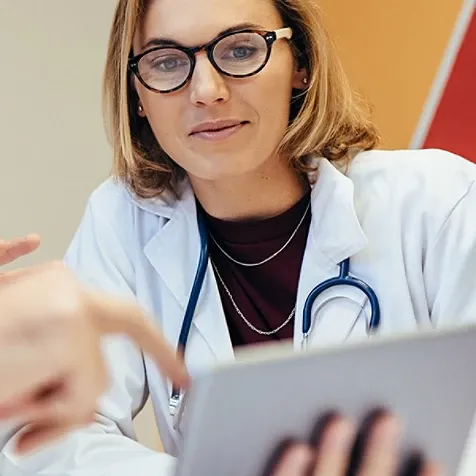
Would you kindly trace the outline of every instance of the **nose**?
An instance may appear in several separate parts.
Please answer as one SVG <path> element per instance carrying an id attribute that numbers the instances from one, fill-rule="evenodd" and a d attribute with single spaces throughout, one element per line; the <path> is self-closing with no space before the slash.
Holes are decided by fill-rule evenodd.
<path id="1" fill-rule="evenodd" d="M 217 71 L 209 60 L 205 52 L 200 52 L 196 57 L 196 65 L 190 83 L 190 99 L 193 104 L 199 106 L 209 106 L 228 101 L 229 97 L 229 90 L 225 80 L 221 74 Z"/>

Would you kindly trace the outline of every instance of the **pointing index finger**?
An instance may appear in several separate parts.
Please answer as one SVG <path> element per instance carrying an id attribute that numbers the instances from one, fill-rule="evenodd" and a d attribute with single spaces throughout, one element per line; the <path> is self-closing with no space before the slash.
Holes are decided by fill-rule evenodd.
<path id="1" fill-rule="evenodd" d="M 150 322 L 137 304 L 112 298 L 108 298 L 98 295 L 91 295 L 97 326 L 102 334 L 125 334 L 132 338 L 143 351 L 152 357 L 165 377 L 169 378 L 177 385 L 183 388 L 189 384 L 189 377 L 186 371 L 183 361 L 179 355 L 165 339 L 161 332 Z"/>

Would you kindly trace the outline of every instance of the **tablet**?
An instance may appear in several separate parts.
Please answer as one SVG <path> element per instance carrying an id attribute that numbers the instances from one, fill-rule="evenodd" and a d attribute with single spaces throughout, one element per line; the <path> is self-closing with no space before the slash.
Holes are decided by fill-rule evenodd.
<path id="1" fill-rule="evenodd" d="M 184 414 L 183 441 L 176 476 L 224 475 L 229 476 L 259 476 L 278 444 L 288 437 L 308 439 L 318 416 L 335 409 L 361 422 L 371 410 L 383 407 L 396 413 L 404 422 L 405 432 L 401 449 L 404 454 L 410 449 L 423 451 L 428 457 L 442 464 L 449 475 L 456 475 L 470 430 L 476 406 L 476 326 L 440 331 L 424 331 L 405 336 L 372 338 L 360 343 L 352 343 L 295 353 L 291 346 L 281 344 L 243 350 L 236 354 L 236 361 L 222 364 L 195 380 L 187 396 Z"/>

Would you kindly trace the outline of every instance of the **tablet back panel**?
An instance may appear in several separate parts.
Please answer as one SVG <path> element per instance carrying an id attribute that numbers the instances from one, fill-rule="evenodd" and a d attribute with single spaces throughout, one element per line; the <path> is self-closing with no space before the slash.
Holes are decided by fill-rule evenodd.
<path id="1" fill-rule="evenodd" d="M 243 354 L 243 361 L 221 366 L 198 379 L 187 397 L 185 415 L 184 444 L 177 468 L 177 476 L 259 476 L 264 464 L 278 444 L 286 437 L 308 438 L 315 424 L 315 417 L 330 410 L 340 410 L 360 422 L 374 407 L 384 407 L 398 414 L 404 422 L 406 431 L 402 449 L 424 449 L 428 455 L 443 464 L 449 475 L 456 475 L 476 406 L 476 327 L 450 331 L 423 333 L 395 339 L 376 339 L 359 344 L 348 344 L 335 348 L 296 353 L 282 347 L 248 351 Z"/>

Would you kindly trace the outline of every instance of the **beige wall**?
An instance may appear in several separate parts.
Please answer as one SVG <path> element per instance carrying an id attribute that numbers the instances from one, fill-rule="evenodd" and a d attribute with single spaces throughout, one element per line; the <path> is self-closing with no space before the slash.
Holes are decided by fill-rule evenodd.
<path id="1" fill-rule="evenodd" d="M 0 199 L 1 209 L 0 236 L 9 238 L 31 232 L 40 233 L 43 239 L 41 249 L 31 257 L 23 259 L 22 264 L 35 263 L 48 259 L 61 258 L 81 217 L 89 193 L 108 175 L 110 168 L 110 151 L 104 137 L 101 113 L 101 79 L 109 27 L 111 22 L 115 0 L 0 0 Z M 140 439 L 149 446 L 157 447 L 158 439 L 149 406 L 138 418 L 136 425 Z"/>
<path id="2" fill-rule="evenodd" d="M 0 194 L 2 210 L 1 234 L 10 237 L 32 231 L 39 232 L 43 237 L 43 245 L 32 261 L 61 256 L 68 243 L 82 213 L 88 193 L 108 174 L 110 166 L 110 153 L 104 138 L 100 107 L 100 83 L 108 30 L 114 1 L 110 0 L 73 2 L 60 0 L 0 0 L 0 57 L 2 62 L 0 80 L 0 121 L 1 155 Z"/>

